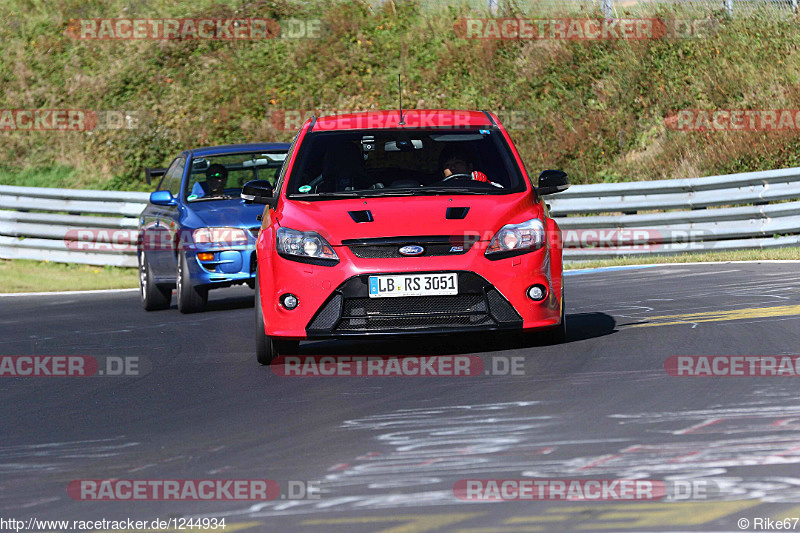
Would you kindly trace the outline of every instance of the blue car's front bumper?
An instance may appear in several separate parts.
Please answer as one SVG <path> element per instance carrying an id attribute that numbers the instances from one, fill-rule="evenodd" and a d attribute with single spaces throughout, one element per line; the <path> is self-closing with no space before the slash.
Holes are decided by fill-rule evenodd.
<path id="1" fill-rule="evenodd" d="M 192 284 L 196 286 L 203 286 L 209 289 L 224 287 L 236 284 L 247 283 L 252 284 L 256 274 L 256 253 L 253 245 L 246 245 L 215 249 L 211 247 L 204 250 L 187 251 L 186 256 Z M 213 258 L 209 259 L 203 254 L 213 254 Z M 201 254 L 202 259 L 197 255 Z"/>

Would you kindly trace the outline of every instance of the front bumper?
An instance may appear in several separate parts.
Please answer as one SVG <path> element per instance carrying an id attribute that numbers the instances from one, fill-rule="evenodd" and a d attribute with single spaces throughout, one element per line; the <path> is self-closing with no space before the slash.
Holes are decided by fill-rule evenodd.
<path id="1" fill-rule="evenodd" d="M 190 275 L 193 285 L 202 286 L 209 289 L 225 287 L 236 284 L 250 282 L 254 279 L 256 271 L 256 253 L 251 245 L 250 247 L 238 247 L 234 249 L 216 250 L 211 248 L 203 251 L 187 252 Z M 199 253 L 212 253 L 214 258 L 201 260 L 198 256 Z"/>
<path id="2" fill-rule="evenodd" d="M 278 256 L 270 238 L 260 241 L 259 287 L 266 334 L 275 337 L 294 339 L 410 334 L 428 334 L 473 331 L 544 329 L 560 323 L 562 282 L 560 258 L 553 266 L 549 249 L 545 248 L 514 257 L 491 261 L 484 257 L 482 247 L 476 246 L 461 255 L 444 257 L 360 258 L 345 246 L 335 247 L 341 261 L 333 266 L 304 264 Z M 459 278 L 459 294 L 455 296 L 420 296 L 397 298 L 369 298 L 367 280 L 370 275 L 428 273 L 457 271 Z M 535 302 L 526 297 L 527 288 L 534 284 L 544 285 L 549 292 L 543 301 Z M 287 310 L 279 302 L 281 296 L 288 293 L 295 295 L 300 303 L 294 310 Z"/>
<path id="3" fill-rule="evenodd" d="M 449 296 L 422 296 L 398 298 L 369 298 L 368 275 L 361 275 L 348 279 L 337 288 L 317 312 L 306 327 L 307 338 L 319 338 L 339 336 L 360 335 L 437 333 L 463 331 L 492 330 L 522 328 L 522 318 L 505 298 L 487 281 L 473 272 L 458 272 L 459 295 Z"/>

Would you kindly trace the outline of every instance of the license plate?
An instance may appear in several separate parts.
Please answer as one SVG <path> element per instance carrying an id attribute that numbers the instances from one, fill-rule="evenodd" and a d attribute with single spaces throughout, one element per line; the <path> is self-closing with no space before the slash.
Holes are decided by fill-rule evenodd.
<path id="1" fill-rule="evenodd" d="M 419 296 L 442 295 L 458 295 L 458 275 L 454 273 L 445 273 L 441 274 L 418 274 L 369 276 L 369 296 L 373 298 Z"/>

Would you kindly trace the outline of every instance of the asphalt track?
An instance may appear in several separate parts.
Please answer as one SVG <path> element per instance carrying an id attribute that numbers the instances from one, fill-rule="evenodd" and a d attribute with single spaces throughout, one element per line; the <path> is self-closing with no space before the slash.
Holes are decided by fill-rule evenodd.
<path id="1" fill-rule="evenodd" d="M 498 336 L 459 337 L 383 342 L 327 342 L 303 344 L 302 353 L 350 355 L 476 354 L 489 369 L 498 361 L 524 356 L 523 375 L 483 375 L 475 377 L 282 377 L 255 362 L 252 354 L 253 298 L 248 288 L 213 292 L 208 312 L 183 316 L 175 309 L 145 314 L 135 292 L 0 298 L 0 355 L 74 355 L 140 357 L 144 374 L 138 377 L 44 378 L 0 377 L 0 518 L 85 520 L 198 516 L 226 518 L 226 531 L 459 531 L 463 532 L 560 531 L 740 531 L 736 520 L 764 518 L 800 517 L 800 381 L 789 377 L 671 377 L 664 371 L 665 358 L 675 355 L 788 355 L 800 353 L 800 269 L 798 263 L 682 265 L 574 274 L 567 279 L 569 338 L 563 345 L 522 347 Z M 719 490 L 712 496 L 681 501 L 598 501 L 459 502 L 452 486 L 461 479 L 523 479 L 710 479 Z M 286 491 L 290 481 L 320 482 L 319 499 L 255 502 L 73 501 L 65 490 L 72 479 L 273 479 Z"/>

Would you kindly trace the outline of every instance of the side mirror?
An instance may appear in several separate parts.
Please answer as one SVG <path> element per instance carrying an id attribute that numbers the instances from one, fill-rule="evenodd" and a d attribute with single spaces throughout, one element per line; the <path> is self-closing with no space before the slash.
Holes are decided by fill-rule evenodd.
<path id="1" fill-rule="evenodd" d="M 558 170 L 544 170 L 539 177 L 539 184 L 536 190 L 538 195 L 542 196 L 561 192 L 566 190 L 570 187 L 567 175 L 565 172 Z"/>
<path id="2" fill-rule="evenodd" d="M 172 195 L 170 191 L 166 190 L 162 190 L 151 193 L 150 198 L 150 203 L 161 206 L 172 206 L 177 205 L 177 201 L 175 199 Z"/>
<path id="3" fill-rule="evenodd" d="M 257 204 L 268 205 L 274 209 L 277 205 L 278 198 L 273 197 L 273 190 L 271 184 L 265 180 L 253 180 L 245 184 L 242 189 L 241 196 L 245 204 Z"/>

